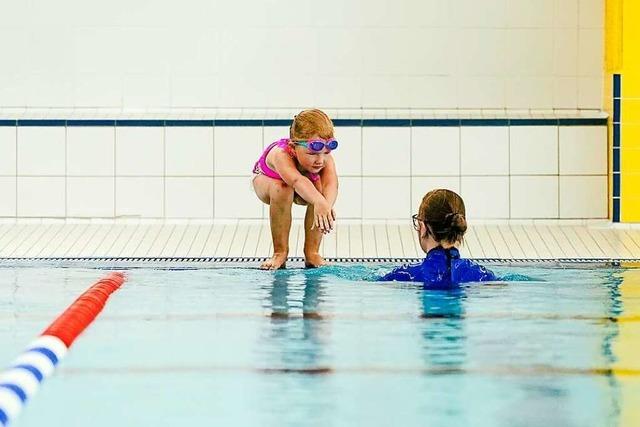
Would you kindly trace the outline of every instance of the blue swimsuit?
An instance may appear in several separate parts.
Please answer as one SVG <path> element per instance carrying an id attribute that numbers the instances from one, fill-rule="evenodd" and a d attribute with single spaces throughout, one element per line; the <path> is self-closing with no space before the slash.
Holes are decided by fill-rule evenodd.
<path id="1" fill-rule="evenodd" d="M 405 265 L 396 268 L 378 280 L 383 281 L 406 281 L 423 282 L 425 288 L 430 289 L 447 289 L 452 287 L 459 283 L 470 282 L 493 281 L 498 280 L 495 274 L 491 271 L 473 261 L 466 259 L 461 259 L 459 252 L 456 248 L 445 249 L 439 246 L 430 250 L 427 254 L 423 262 L 419 264 Z"/>

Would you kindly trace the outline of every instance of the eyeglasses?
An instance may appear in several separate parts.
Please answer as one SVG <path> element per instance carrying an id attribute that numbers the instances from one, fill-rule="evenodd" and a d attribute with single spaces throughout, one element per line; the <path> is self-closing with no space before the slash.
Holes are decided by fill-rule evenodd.
<path id="1" fill-rule="evenodd" d="M 413 226 L 415 230 L 419 230 L 419 226 L 420 222 L 424 222 L 424 219 L 420 218 L 417 214 L 413 214 L 411 218 L 412 218 Z"/>
<path id="2" fill-rule="evenodd" d="M 322 151 L 326 148 L 330 151 L 335 150 L 338 146 L 338 141 L 334 139 L 325 140 L 319 139 L 312 140 L 294 140 L 295 145 L 303 146 L 311 151 L 318 152 Z"/>

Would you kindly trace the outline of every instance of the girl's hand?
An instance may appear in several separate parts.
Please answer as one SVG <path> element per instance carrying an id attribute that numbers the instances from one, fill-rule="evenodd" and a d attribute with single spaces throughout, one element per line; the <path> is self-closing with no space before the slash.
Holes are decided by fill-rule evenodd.
<path id="1" fill-rule="evenodd" d="M 314 205 L 314 221 L 312 229 L 316 228 L 321 230 L 325 234 L 332 230 L 335 218 L 335 214 L 333 210 L 327 201 L 323 199 L 322 201 Z"/>

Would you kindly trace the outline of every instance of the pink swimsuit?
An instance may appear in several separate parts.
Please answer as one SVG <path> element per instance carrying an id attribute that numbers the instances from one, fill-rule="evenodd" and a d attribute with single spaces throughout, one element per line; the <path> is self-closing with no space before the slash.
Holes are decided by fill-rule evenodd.
<path id="1" fill-rule="evenodd" d="M 295 158 L 290 146 L 289 145 L 290 140 L 285 138 L 272 143 L 266 148 L 254 166 L 253 171 L 254 174 L 261 174 L 273 179 L 282 180 L 281 176 L 267 165 L 266 158 L 270 151 L 277 146 L 289 154 L 293 158 Z M 319 174 L 313 173 L 308 173 L 308 178 L 313 182 L 317 181 L 320 177 Z"/>

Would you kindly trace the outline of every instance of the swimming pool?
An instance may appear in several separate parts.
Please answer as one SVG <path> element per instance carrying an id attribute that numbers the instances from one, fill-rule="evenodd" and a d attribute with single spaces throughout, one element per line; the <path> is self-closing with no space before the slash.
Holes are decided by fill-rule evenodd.
<path id="1" fill-rule="evenodd" d="M 21 426 L 62 425 L 122 426 L 269 425 L 313 425 L 562 426 L 636 425 L 640 415 L 640 360 L 636 357 L 640 342 L 640 270 L 620 268 L 564 268 L 496 266 L 497 273 L 527 275 L 531 280 L 463 288 L 456 292 L 424 291 L 410 284 L 370 282 L 366 280 L 387 269 L 384 265 L 340 265 L 314 270 L 292 269 L 273 273 L 232 265 L 213 268 L 131 268 L 127 283 L 113 296 L 103 313 L 76 343 L 71 352 L 14 424 Z M 57 267 L 37 263 L 0 270 L 0 362 L 5 366 L 61 311 L 105 271 L 87 266 Z"/>

